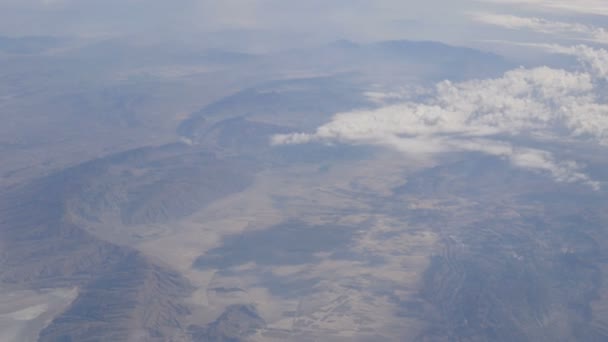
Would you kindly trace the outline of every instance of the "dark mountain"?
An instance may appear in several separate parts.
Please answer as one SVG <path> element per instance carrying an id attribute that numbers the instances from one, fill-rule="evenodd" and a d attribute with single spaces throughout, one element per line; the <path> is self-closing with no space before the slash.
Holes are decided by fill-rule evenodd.
<path id="1" fill-rule="evenodd" d="M 200 342 L 235 342 L 246 341 L 247 336 L 253 334 L 259 329 L 265 327 L 266 323 L 259 315 L 254 306 L 238 304 L 230 306 L 214 321 L 204 327 L 196 326 L 191 326 L 189 329 L 193 337 L 193 341 Z"/>
<path id="2" fill-rule="evenodd" d="M 21 288 L 79 287 L 78 297 L 66 311 L 55 319 L 40 335 L 40 341 L 73 341 L 128 340 L 137 336 L 148 341 L 166 341 L 184 331 L 180 323 L 189 310 L 181 303 L 191 290 L 189 283 L 179 274 L 131 249 L 101 240 L 99 236 L 112 235 L 105 231 L 89 232 L 75 222 L 72 217 L 92 219 L 121 203 L 112 202 L 115 185 L 128 194 L 121 217 L 124 223 L 156 222 L 182 216 L 231 191 L 239 191 L 246 183 L 224 183 L 237 168 L 226 164 L 205 152 L 192 152 L 183 145 L 168 145 L 155 148 L 139 149 L 88 162 L 43 178 L 26 187 L 3 193 L 0 199 L 2 252 L 0 278 L 2 283 Z M 139 175 L 136 182 L 127 169 L 147 170 L 147 176 Z M 111 232 L 112 222 L 96 221 Z M 113 176 L 112 170 L 124 170 Z"/>
<path id="3" fill-rule="evenodd" d="M 293 79 L 268 82 L 238 92 L 213 103 L 191 114 L 190 118 L 182 122 L 178 129 L 179 134 L 195 140 L 204 135 L 211 125 L 223 120 L 240 118 L 252 121 L 272 122 L 278 133 L 286 127 L 303 129 L 316 127 L 330 118 L 334 113 L 347 110 L 371 106 L 372 104 L 361 96 L 363 88 L 341 77 L 319 77 L 317 78 Z M 267 123 L 265 131 L 271 127 Z M 258 124 L 256 130 L 262 127 Z M 233 124 L 239 121 L 232 121 Z"/>
<path id="4" fill-rule="evenodd" d="M 2 252 L 0 280 L 3 284 L 23 289 L 40 289 L 58 287 L 79 287 L 78 297 L 68 310 L 56 318 L 40 335 L 40 341 L 74 341 L 127 340 L 135 331 L 154 340 L 163 341 L 179 331 L 179 316 L 187 314 L 187 309 L 181 305 L 182 300 L 190 291 L 189 284 L 179 275 L 164 267 L 155 264 L 136 251 L 102 241 L 66 220 L 61 192 L 51 186 L 44 188 L 30 189 L 19 194 L 2 194 L 1 199 L 1 210 L 3 219 L 1 224 Z"/>

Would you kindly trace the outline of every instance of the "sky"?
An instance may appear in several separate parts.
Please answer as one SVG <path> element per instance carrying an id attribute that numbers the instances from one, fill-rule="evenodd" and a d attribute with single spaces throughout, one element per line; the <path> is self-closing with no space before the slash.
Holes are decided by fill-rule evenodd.
<path id="1" fill-rule="evenodd" d="M 312 0 L 306 1 L 284 0 L 107 0 L 0 0 L 0 34 L 11 36 L 34 35 L 59 35 L 85 37 L 152 36 L 173 39 L 221 31 L 239 32 L 244 30 L 266 32 L 270 31 L 307 37 L 312 43 L 346 38 L 356 41 L 370 41 L 392 39 L 426 39 L 466 45 L 474 45 L 487 40 L 515 40 L 524 36 L 540 40 L 583 39 L 602 43 L 607 41 L 606 34 L 596 26 L 606 22 L 608 14 L 608 2 L 600 0 L 430 0 L 423 1 L 401 0 Z"/>

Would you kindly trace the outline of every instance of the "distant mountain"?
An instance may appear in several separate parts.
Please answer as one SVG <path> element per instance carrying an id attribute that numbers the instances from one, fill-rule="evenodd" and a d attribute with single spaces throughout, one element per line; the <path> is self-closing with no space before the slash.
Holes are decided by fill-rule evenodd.
<path id="1" fill-rule="evenodd" d="M 386 41 L 364 45 L 363 48 L 373 50 L 384 52 L 384 53 L 411 57 L 425 58 L 430 57 L 438 57 L 456 59 L 465 57 L 470 58 L 481 58 L 488 59 L 503 60 L 503 57 L 496 54 L 477 50 L 472 48 L 448 45 L 440 42 L 429 41 L 390 40 L 392 41 Z"/>
<path id="2" fill-rule="evenodd" d="M 241 63 L 254 60 L 258 57 L 252 54 L 235 51 L 219 49 L 202 49 L 197 46 L 193 46 L 172 42 L 141 43 L 123 39 L 103 39 L 105 40 L 94 41 L 84 44 L 79 48 L 71 53 L 71 56 L 86 60 L 94 60 L 98 62 L 139 68 L 151 65 L 220 65 Z"/>
<path id="3" fill-rule="evenodd" d="M 420 41 L 398 40 L 385 41 L 368 44 L 359 44 L 346 40 L 340 40 L 327 45 L 324 50 L 325 54 L 342 56 L 346 60 L 373 63 L 389 64 L 395 67 L 400 64 L 413 64 L 432 66 L 441 71 L 439 78 L 458 79 L 464 77 L 485 75 L 503 71 L 513 66 L 500 55 L 471 48 L 450 45 L 439 42 L 429 41 Z"/>
<path id="4" fill-rule="evenodd" d="M 318 126 L 330 118 L 333 113 L 364 107 L 371 106 L 371 102 L 361 95 L 365 89 L 356 84 L 338 76 L 334 77 L 317 77 L 281 80 L 265 82 L 221 99 L 191 114 L 189 118 L 183 121 L 178 128 L 178 134 L 197 141 L 211 130 L 230 129 L 232 135 L 238 130 L 251 130 L 266 135 L 265 139 L 269 138 L 270 134 L 282 133 L 286 127 L 311 128 Z M 227 121 L 217 127 L 217 123 L 229 119 L 234 121 Z M 273 123 L 264 125 L 255 121 Z M 244 139 L 242 135 L 234 138 Z M 254 138 L 252 134 L 247 135 Z"/>
<path id="5" fill-rule="evenodd" d="M 58 46 L 62 44 L 66 41 L 65 39 L 47 36 L 37 36 L 15 37 L 0 36 L 0 52 L 11 54 L 34 54 L 41 53 Z"/>
<path id="6" fill-rule="evenodd" d="M 374 51 L 397 56 L 418 57 L 423 57 L 436 56 L 440 55 L 444 57 L 455 58 L 465 55 L 468 57 L 478 56 L 476 57 L 490 58 L 498 60 L 505 60 L 502 56 L 496 54 L 467 47 L 456 46 L 434 41 L 389 40 L 365 44 L 361 44 L 347 40 L 338 40 L 326 45 L 326 48 L 333 49 L 340 49 L 353 51 L 368 52 Z"/>

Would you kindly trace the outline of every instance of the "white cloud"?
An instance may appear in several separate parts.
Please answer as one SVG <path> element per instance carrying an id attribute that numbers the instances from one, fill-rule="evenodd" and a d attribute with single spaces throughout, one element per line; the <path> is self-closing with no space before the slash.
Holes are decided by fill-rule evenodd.
<path id="1" fill-rule="evenodd" d="M 595 190 L 600 190 L 600 183 L 591 179 L 581 171 L 582 167 L 574 161 L 556 161 L 554 156 L 550 153 L 545 151 L 534 149 L 523 149 L 512 154 L 508 157 L 514 165 L 523 168 L 547 172 L 557 181 L 571 183 L 578 182 L 586 184 Z"/>
<path id="2" fill-rule="evenodd" d="M 601 83 L 605 80 L 608 63 L 608 51 L 579 46 L 568 52 L 577 54 L 588 66 L 590 71 L 569 71 L 542 67 L 531 69 L 520 68 L 507 72 L 500 78 L 453 83 L 448 81 L 439 83 L 430 99 L 423 102 L 406 102 L 373 110 L 365 110 L 336 114 L 331 121 L 310 134 L 302 133 L 278 135 L 273 138 L 273 144 L 296 144 L 317 141 L 383 145 L 392 147 L 409 154 L 433 154 L 451 151 L 474 151 L 507 157 L 515 166 L 547 172 L 558 182 L 583 182 L 597 189 L 598 184 L 582 173 L 578 164 L 570 161 L 559 161 L 549 152 L 514 145 L 508 137 L 522 136 L 536 138 L 561 140 L 565 138 L 608 145 L 608 105 L 601 101 Z"/>
<path id="3" fill-rule="evenodd" d="M 585 45 L 566 46 L 555 44 L 531 43 L 505 42 L 505 43 L 541 49 L 551 53 L 569 55 L 577 58 L 588 74 L 593 75 L 596 81 L 602 83 L 608 82 L 608 50 L 604 49 L 595 49 Z"/>
<path id="4" fill-rule="evenodd" d="M 471 17 L 476 21 L 482 23 L 501 27 L 509 29 L 524 29 L 547 34 L 557 35 L 563 38 L 584 40 L 604 44 L 608 44 L 608 31 L 603 28 L 577 23 L 573 23 L 557 21 L 553 21 L 542 18 L 534 17 L 526 17 L 489 13 L 478 13 L 471 13 Z"/>
<path id="5" fill-rule="evenodd" d="M 599 15 L 608 15 L 608 3 L 604 0 L 478 0 L 479 2 L 499 4 L 507 4 L 514 5 L 518 7 L 527 7 L 532 9 L 563 12 Z"/>

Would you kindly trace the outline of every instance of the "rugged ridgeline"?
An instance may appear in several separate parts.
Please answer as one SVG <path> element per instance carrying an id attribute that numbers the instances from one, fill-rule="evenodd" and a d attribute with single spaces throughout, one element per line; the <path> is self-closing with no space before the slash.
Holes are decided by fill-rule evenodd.
<path id="1" fill-rule="evenodd" d="M 194 342 L 236 342 L 241 341 L 248 336 L 253 334 L 259 329 L 265 327 L 266 323 L 259 315 L 254 307 L 250 305 L 232 305 L 227 308 L 216 320 L 202 327 L 194 325 L 188 327 Z"/>
<path id="2" fill-rule="evenodd" d="M 35 289 L 78 286 L 79 295 L 69 308 L 40 333 L 41 341 L 82 341 L 142 339 L 164 341 L 179 337 L 185 331 L 180 322 L 189 313 L 181 300 L 191 292 L 188 282 L 175 272 L 154 262 L 135 250 L 100 239 L 101 231 L 90 232 L 77 225 L 75 218 L 90 211 L 89 219 L 98 221 L 100 227 L 104 226 L 103 221 L 92 213 L 103 213 L 115 208 L 116 225 L 166 220 L 176 215 L 186 215 L 189 211 L 231 191 L 239 190 L 246 182 L 233 187 L 225 186 L 211 175 L 227 175 L 222 163 L 206 153 L 191 153 L 182 145 L 137 150 L 86 163 L 44 178 L 26 187 L 2 194 L 0 205 L 1 215 L 2 266 L 0 270 L 0 279 L 5 286 Z M 150 163 L 154 163 L 154 171 L 147 176 L 138 173 L 140 182 L 134 182 L 133 175 L 121 169 L 121 165 L 142 168 Z M 132 184 L 131 188 L 121 189 L 127 193 L 143 195 L 136 199 L 127 197 L 120 202 L 113 186 L 128 184 Z M 204 159 L 209 162 L 202 164 L 207 173 L 198 178 L 185 171 Z M 157 184 L 151 191 L 140 191 L 152 183 Z M 185 205 L 186 209 L 176 212 L 173 207 Z M 131 215 L 121 215 L 121 207 L 126 209 Z M 220 188 L 205 187 L 205 184 L 215 184 Z M 176 194 L 172 196 L 161 195 L 162 191 Z M 117 168 L 121 171 L 116 175 L 111 171 Z M 112 222 L 115 216 L 105 215 L 111 217 L 106 222 Z M 167 198 L 173 198 L 174 202 L 168 202 Z M 147 208 L 137 211 L 138 206 Z"/>
<path id="3" fill-rule="evenodd" d="M 33 289 L 67 287 L 79 287 L 79 295 L 69 308 L 52 322 L 39 336 L 42 341 L 78 341 L 139 339 L 165 341 L 188 334 L 181 323 L 189 311 L 181 302 L 192 290 L 188 282 L 179 274 L 127 246 L 141 238 L 140 231 L 132 227 L 172 221 L 188 215 L 214 201 L 242 189 L 248 185 L 255 170 L 255 164 L 219 158 L 208 150 L 179 144 L 132 150 L 85 163 L 53 174 L 24 187 L 2 194 L 0 205 L 1 215 L 2 266 L 0 276 L 2 283 L 16 287 Z"/>
<path id="4" fill-rule="evenodd" d="M 223 129 L 246 128 L 242 132 L 250 137 L 257 146 L 263 145 L 267 147 L 269 140 L 255 141 L 261 137 L 266 137 L 268 133 L 281 133 L 294 130 L 313 129 L 327 121 L 334 113 L 374 105 L 371 101 L 361 96 L 366 89 L 364 85 L 351 77 L 341 76 L 283 80 L 268 82 L 243 90 L 210 104 L 191 114 L 189 118 L 183 121 L 178 129 L 178 134 L 194 141 L 204 142 L 219 130 Z M 227 144 L 231 136 L 220 136 Z M 256 136 L 251 133 L 263 133 Z M 224 121 L 217 126 L 212 126 Z"/>
<path id="5" fill-rule="evenodd" d="M 439 199 L 453 203 L 454 210 L 431 210 L 429 216 L 419 215 L 420 224 L 436 227 L 442 237 L 442 251 L 433 256 L 431 263 L 425 274 L 420 295 L 431 307 L 424 310 L 424 317 L 432 325 L 418 339 L 428 341 L 607 341 L 608 331 L 604 311 L 595 309 L 605 301 L 604 289 L 606 252 L 600 247 L 608 241 L 603 205 L 606 201 L 606 193 L 588 191 L 584 187 L 568 184 L 556 184 L 552 180 L 524 171 L 513 169 L 508 162 L 492 157 L 471 157 L 467 160 L 444 164 L 411 177 L 406 185 L 396 189 L 398 203 L 416 198 Z M 406 214 L 415 218 L 415 211 Z"/>
<path id="6" fill-rule="evenodd" d="M 176 144 L 166 146 L 146 148 L 117 155 L 102 161 L 99 169 L 88 173 L 82 185 L 74 191 L 68 200 L 69 208 L 72 213 L 91 222 L 112 223 L 129 226 L 172 221 L 184 217 L 229 194 L 240 191 L 250 184 L 256 167 L 254 163 L 221 158 L 203 147 L 190 148 L 188 145 Z"/>
<path id="7" fill-rule="evenodd" d="M 188 285 L 180 275 L 170 270 L 154 264 L 138 253 L 130 253 L 104 273 L 85 285 L 78 297 L 68 310 L 54 320 L 40 335 L 40 341 L 64 341 L 127 340 L 166 341 L 176 339 L 182 335 L 183 328 L 181 321 L 188 313 L 188 309 L 181 304 L 181 300 L 189 291 Z"/>

